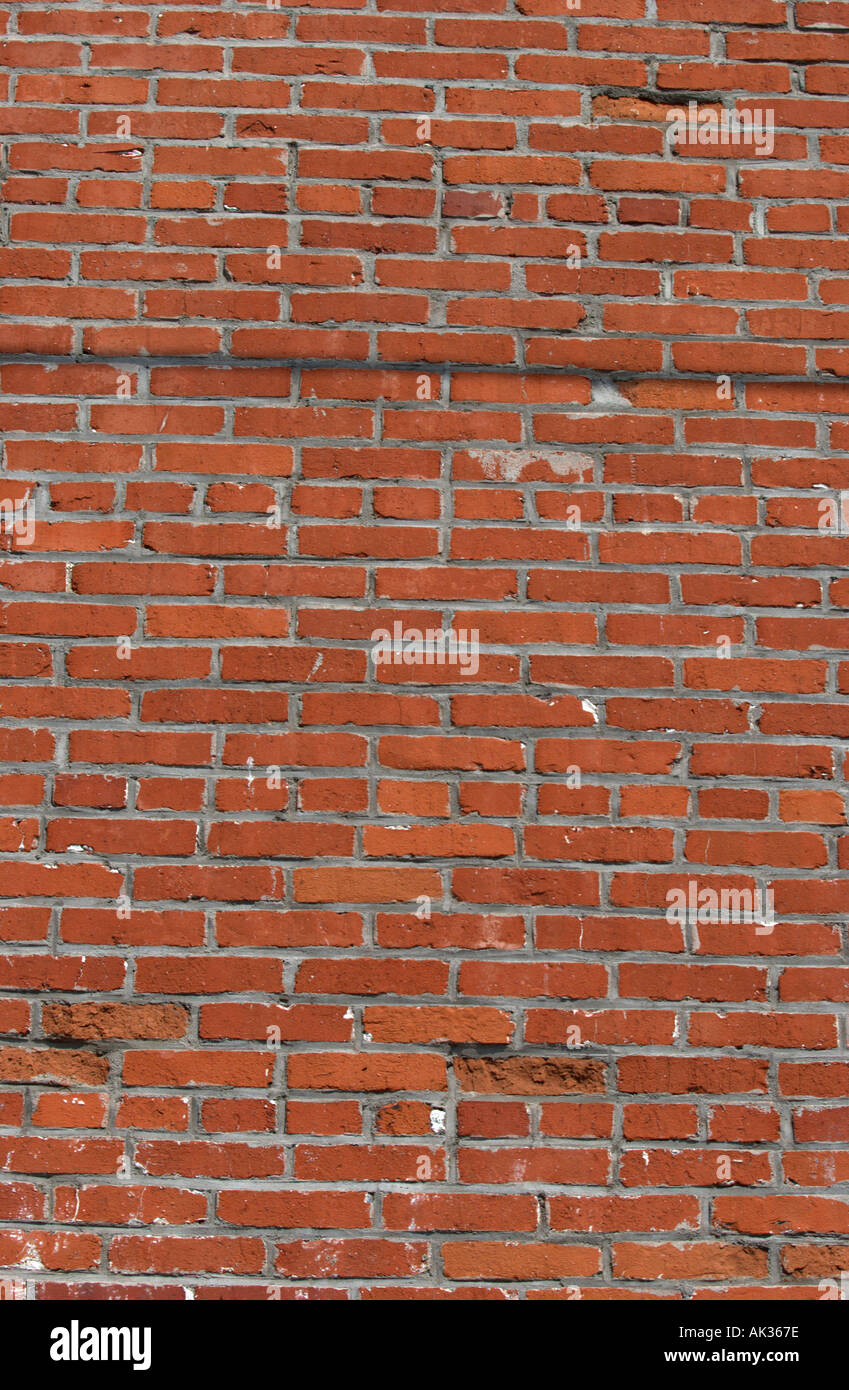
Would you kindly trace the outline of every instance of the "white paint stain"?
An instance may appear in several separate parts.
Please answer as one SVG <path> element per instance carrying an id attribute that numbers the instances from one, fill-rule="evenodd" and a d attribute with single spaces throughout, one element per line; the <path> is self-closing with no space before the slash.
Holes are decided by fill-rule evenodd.
<path id="1" fill-rule="evenodd" d="M 541 463 L 547 466 L 559 477 L 575 481 L 581 480 L 586 471 L 593 469 L 593 459 L 588 455 L 541 450 L 485 450 L 469 450 L 469 457 L 480 463 L 485 476 L 490 479 L 516 482 L 526 468 L 535 463 Z"/>

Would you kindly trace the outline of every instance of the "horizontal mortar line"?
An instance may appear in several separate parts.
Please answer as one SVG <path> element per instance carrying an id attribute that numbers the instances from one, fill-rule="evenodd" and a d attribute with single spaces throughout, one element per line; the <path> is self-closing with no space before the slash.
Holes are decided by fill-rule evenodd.
<path id="1" fill-rule="evenodd" d="M 61 355 L 22 353 L 0 354 L 0 365 L 57 366 L 134 365 L 141 368 L 170 367 L 207 367 L 216 368 L 273 367 L 363 371 L 402 371 L 433 375 L 461 372 L 474 372 L 520 376 L 574 375 L 604 382 L 610 379 L 669 382 L 700 381 L 727 374 L 733 380 L 767 385 L 775 384 L 849 385 L 849 378 L 738 372 L 717 373 L 713 371 L 660 373 L 621 368 L 601 369 L 572 365 L 529 366 L 455 362 L 436 364 L 418 360 L 367 360 L 343 358 L 199 356 L 188 355 L 78 354 Z M 487 405 L 535 405 L 558 404 L 550 402 L 481 402 Z M 434 401 L 422 401 L 417 404 L 439 404 Z M 691 342 L 700 340 L 680 339 L 675 342 Z"/>

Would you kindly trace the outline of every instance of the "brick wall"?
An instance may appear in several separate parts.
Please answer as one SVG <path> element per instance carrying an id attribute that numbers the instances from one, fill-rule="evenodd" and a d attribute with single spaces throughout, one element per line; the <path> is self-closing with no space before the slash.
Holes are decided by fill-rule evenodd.
<path id="1" fill-rule="evenodd" d="M 7 1296 L 50 1298 L 831 1298 L 849 1264 L 845 745 L 849 730 L 849 4 L 839 0 L 344 0 L 337 6 L 222 3 L 65 5 L 3 4 L 2 414 L 0 688 L 0 1272 Z"/>

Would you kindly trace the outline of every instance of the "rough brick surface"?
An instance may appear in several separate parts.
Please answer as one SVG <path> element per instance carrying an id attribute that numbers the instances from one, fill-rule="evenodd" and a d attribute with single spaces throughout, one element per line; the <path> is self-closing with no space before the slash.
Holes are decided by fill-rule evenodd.
<path id="1" fill-rule="evenodd" d="M 0 632 L 0 1281 L 25 1280 L 33 1298 L 828 1298 L 849 1264 L 846 753 L 849 721 L 849 5 L 842 0 L 340 0 L 339 5 L 11 3 L 3 4 Z M 443 661 L 414 643 L 426 631 L 469 637 Z"/>

